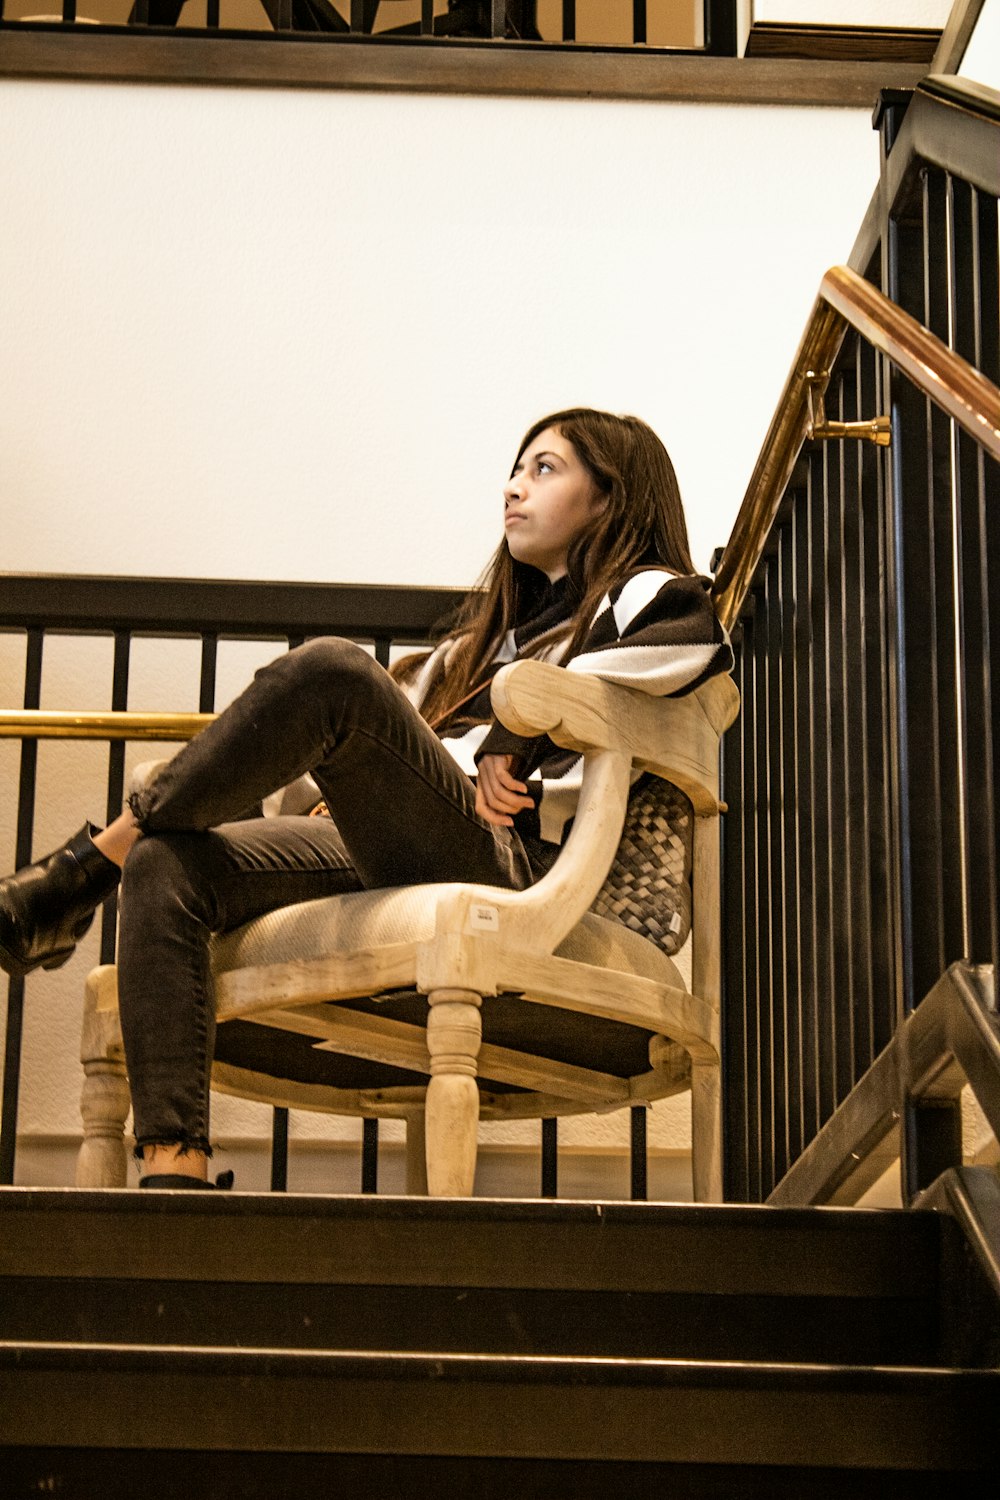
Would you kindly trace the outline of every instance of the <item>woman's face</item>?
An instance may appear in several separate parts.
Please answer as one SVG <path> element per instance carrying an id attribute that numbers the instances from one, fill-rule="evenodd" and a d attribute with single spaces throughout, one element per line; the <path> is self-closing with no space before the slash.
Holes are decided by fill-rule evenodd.
<path id="1" fill-rule="evenodd" d="M 606 508 L 607 502 L 570 442 L 554 427 L 541 431 L 520 457 L 504 489 L 504 524 L 508 548 L 514 559 L 543 571 L 553 583 L 567 572 L 567 552 L 580 531 Z"/>

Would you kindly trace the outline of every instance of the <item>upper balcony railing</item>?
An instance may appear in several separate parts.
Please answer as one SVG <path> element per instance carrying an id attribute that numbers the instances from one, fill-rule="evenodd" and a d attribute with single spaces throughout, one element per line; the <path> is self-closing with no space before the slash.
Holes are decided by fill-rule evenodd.
<path id="1" fill-rule="evenodd" d="M 762 41 L 752 55 L 741 56 L 737 0 L 0 0 L 0 77 L 269 88 L 300 88 L 498 96 L 869 108 L 881 87 L 913 88 L 926 71 L 937 32 L 904 33 L 877 27 L 849 49 L 830 52 L 810 41 L 790 55 L 778 54 Z"/>
<path id="2" fill-rule="evenodd" d="M 501 0 L 65 0 L 49 9 L 37 0 L 0 0 L 0 21 L 6 25 L 51 24 L 138 28 L 194 28 L 231 37 L 249 33 L 309 34 L 315 38 L 380 40 L 407 37 L 439 42 L 453 39 L 593 47 L 639 47 L 734 57 L 737 49 L 737 0 L 603 0 L 598 6 L 587 0 Z"/>
<path id="3" fill-rule="evenodd" d="M 39 744 L 46 739 L 99 739 L 108 743 L 103 795 L 109 819 L 121 809 L 126 776 L 126 742 L 149 741 L 165 746 L 196 731 L 216 706 L 217 677 L 228 649 L 236 643 L 269 643 L 267 656 L 317 635 L 337 634 L 368 645 L 379 662 L 388 665 L 393 647 L 409 650 L 427 643 L 438 623 L 455 610 L 464 593 L 455 589 L 173 579 L 2 574 L 0 578 L 0 635 L 23 643 L 19 691 L 26 715 L 8 711 L 0 716 L 0 744 L 7 737 L 21 740 L 17 778 L 15 849 L 3 849 L 4 868 L 23 865 L 38 854 L 36 826 L 39 800 L 46 794 L 40 785 Z M 109 643 L 106 711 L 82 715 L 37 713 L 46 695 L 47 664 L 64 636 Z M 152 641 L 198 643 L 196 679 L 184 683 L 186 702 L 198 712 L 138 716 L 126 713 L 137 654 Z M 8 980 L 0 1110 L 0 1185 L 15 1181 L 26 985 L 34 982 L 16 977 Z M 284 1186 L 288 1138 L 287 1110 L 276 1112 L 271 1186 Z M 113 961 L 116 942 L 116 903 L 111 901 L 101 914 L 100 961 Z M 377 1134 L 366 1125 L 362 1181 L 373 1191 Z M 79 796 L 95 796 L 94 787 L 80 785 Z"/>

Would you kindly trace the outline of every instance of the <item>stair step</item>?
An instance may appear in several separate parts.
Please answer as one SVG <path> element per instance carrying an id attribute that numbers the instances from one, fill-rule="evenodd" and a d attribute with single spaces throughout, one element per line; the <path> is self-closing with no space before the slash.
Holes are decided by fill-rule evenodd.
<path id="1" fill-rule="evenodd" d="M 957 1453 L 965 1470 L 994 1473 L 1000 1456 L 1000 1434 L 995 1418 L 1000 1372 L 728 1362 L 472 1356 L 464 1355 L 5 1343 L 0 1345 L 0 1444 L 24 1447 L 204 1449 L 393 1454 L 671 1464 L 765 1465 L 953 1472 Z"/>
<path id="2" fill-rule="evenodd" d="M 852 1500 L 923 1500 L 933 1494 L 992 1495 L 998 1459 L 996 1311 L 976 1280 L 965 1241 L 947 1215 L 724 1206 L 418 1200 L 364 1197 L 0 1189 L 0 1497 L 10 1500 L 52 1492 L 67 1500 L 175 1499 L 308 1500 L 343 1492 L 380 1500 L 474 1489 L 478 1500 L 583 1500 L 669 1494 L 676 1500 L 799 1500 L 850 1493 Z"/>
<path id="3" fill-rule="evenodd" d="M 17 1342 L 187 1344 L 448 1354 L 590 1356 L 657 1359 L 939 1365 L 953 1362 L 941 1352 L 937 1287 L 946 1222 L 939 1215 L 676 1205 L 484 1202 L 234 1194 L 95 1192 L 10 1189 L 0 1191 L 0 1339 Z"/>
<path id="4" fill-rule="evenodd" d="M 149 1193 L 0 1188 L 0 1276 L 169 1278 L 250 1283 L 278 1280 L 305 1284 L 482 1286 L 526 1289 L 779 1296 L 922 1297 L 934 1290 L 939 1266 L 942 1216 L 932 1213 L 817 1208 L 793 1210 L 756 1206 L 493 1201 L 263 1194 Z"/>
<path id="5" fill-rule="evenodd" d="M 758 1296 L 441 1287 L 326 1285 L 270 1282 L 262 1285 L 172 1279 L 25 1278 L 5 1278 L 0 1316 L 0 1338 L 17 1341 L 226 1345 L 297 1348 L 362 1348 L 377 1351 L 501 1354 L 588 1354 L 610 1357 L 758 1359 L 782 1362 L 822 1359 L 826 1362 L 941 1364 L 936 1309 L 928 1299 Z"/>
<path id="6" fill-rule="evenodd" d="M 65 1500 L 237 1500 L 329 1500 L 333 1496 L 356 1496 L 363 1500 L 441 1500 L 442 1496 L 470 1494 L 481 1500 L 668 1500 L 943 1500 L 995 1500 L 996 1475 L 962 1471 L 921 1471 L 806 1466 L 669 1464 L 554 1459 L 459 1458 L 428 1455 L 223 1452 L 180 1450 L 77 1449 L 62 1447 L 8 1450 L 3 1453 L 4 1500 L 37 1500 L 41 1494 Z"/>

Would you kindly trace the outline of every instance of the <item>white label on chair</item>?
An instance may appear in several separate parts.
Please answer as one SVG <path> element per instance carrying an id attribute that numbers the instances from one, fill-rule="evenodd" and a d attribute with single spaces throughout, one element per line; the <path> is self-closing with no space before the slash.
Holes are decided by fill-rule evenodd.
<path id="1" fill-rule="evenodd" d="M 500 921 L 499 909 L 495 906 L 480 904 L 473 904 L 469 910 L 466 926 L 466 930 L 473 931 L 499 931 Z"/>

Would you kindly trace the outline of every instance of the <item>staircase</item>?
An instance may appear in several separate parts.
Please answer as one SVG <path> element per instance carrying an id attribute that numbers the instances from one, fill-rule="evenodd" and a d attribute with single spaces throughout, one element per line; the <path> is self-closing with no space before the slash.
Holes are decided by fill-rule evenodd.
<path id="1" fill-rule="evenodd" d="M 993 1495 L 1000 1451 L 1000 1327 L 956 1224 L 944 1215 L 916 1212 L 655 1205 L 71 1191 L 0 1189 L 0 1497 L 55 1495 L 67 1500 L 127 1500 L 437 1495 L 572 1497 L 741 1497 Z"/>

